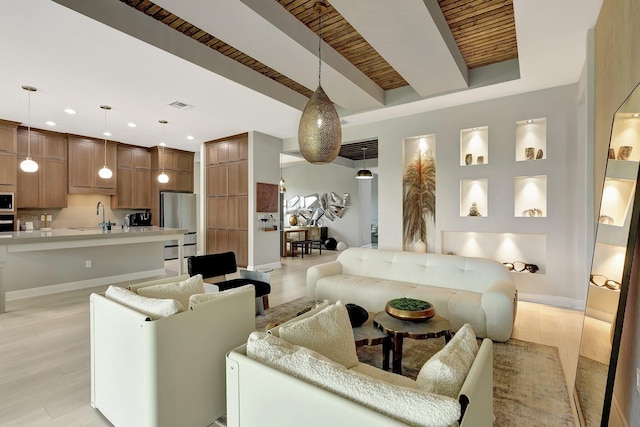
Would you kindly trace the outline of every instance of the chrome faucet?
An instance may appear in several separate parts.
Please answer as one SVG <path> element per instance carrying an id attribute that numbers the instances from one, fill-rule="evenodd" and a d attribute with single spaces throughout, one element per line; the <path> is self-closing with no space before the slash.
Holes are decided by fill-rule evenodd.
<path id="1" fill-rule="evenodd" d="M 100 206 L 102 206 L 102 222 L 98 224 L 98 225 L 102 227 L 103 231 L 106 231 L 111 230 L 111 226 L 116 224 L 115 223 L 111 223 L 111 221 L 105 222 L 105 207 L 103 202 L 99 201 L 97 204 L 96 209 L 96 214 L 99 215 L 100 213 Z"/>

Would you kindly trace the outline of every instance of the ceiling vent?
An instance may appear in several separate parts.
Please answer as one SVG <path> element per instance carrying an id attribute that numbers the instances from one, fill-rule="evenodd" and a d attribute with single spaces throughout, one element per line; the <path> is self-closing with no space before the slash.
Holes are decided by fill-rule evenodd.
<path id="1" fill-rule="evenodd" d="M 190 105 L 179 101 L 175 101 L 168 104 L 168 105 L 177 109 L 184 110 L 189 109 L 187 108 L 193 107 Z"/>

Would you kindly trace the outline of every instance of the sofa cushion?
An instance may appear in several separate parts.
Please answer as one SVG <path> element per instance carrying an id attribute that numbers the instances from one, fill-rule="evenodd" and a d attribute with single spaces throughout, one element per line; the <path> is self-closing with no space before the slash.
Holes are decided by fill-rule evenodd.
<path id="1" fill-rule="evenodd" d="M 474 360 L 479 348 L 475 333 L 469 324 L 464 324 L 456 333 L 449 343 L 441 350 L 429 359 L 422 367 L 417 377 L 416 382 L 419 388 L 425 391 L 439 394 L 455 398 L 457 397 Z"/>
<path id="2" fill-rule="evenodd" d="M 283 324 L 279 329 L 279 336 L 285 340 L 293 344 L 306 347 L 315 351 L 342 365 L 347 368 L 351 368 L 359 363 L 356 350 L 353 332 L 347 311 L 344 305 L 338 303 L 331 305 L 311 316 L 289 324 Z"/>
<path id="3" fill-rule="evenodd" d="M 454 424 L 460 417 L 460 405 L 457 400 L 411 388 L 390 384 L 382 380 L 348 369 L 307 348 L 293 345 L 273 335 L 254 331 L 249 337 L 247 344 L 247 356 L 280 371 L 298 378 L 402 422 L 414 426 L 446 427 Z"/>
<path id="4" fill-rule="evenodd" d="M 105 297 L 146 315 L 153 320 L 170 316 L 183 311 L 183 307 L 181 303 L 174 299 L 160 299 L 145 297 L 137 294 L 127 289 L 112 285 L 105 291 Z"/>
<path id="5" fill-rule="evenodd" d="M 153 298 L 176 299 L 185 307 L 189 307 L 189 297 L 194 294 L 204 293 L 204 289 L 202 277 L 201 275 L 196 275 L 179 282 L 162 284 L 144 287 L 138 289 L 138 294 L 144 296 Z"/>
<path id="6" fill-rule="evenodd" d="M 428 301 L 434 305 L 437 313 L 447 318 L 447 307 L 452 296 L 461 291 L 416 284 L 394 280 L 382 279 L 342 274 L 338 274 L 324 277 L 318 280 L 316 287 L 316 292 L 319 298 L 327 298 L 331 300 L 337 300 L 348 301 L 359 305 L 370 312 L 378 312 L 383 310 L 387 302 L 391 299 L 401 297 L 417 298 Z"/>
<path id="7" fill-rule="evenodd" d="M 189 302 L 188 309 L 193 310 L 196 305 L 223 298 L 230 295 L 246 291 L 248 289 L 254 289 L 253 285 L 247 285 L 239 287 L 220 292 L 210 293 L 200 293 L 194 294 L 189 297 Z"/>

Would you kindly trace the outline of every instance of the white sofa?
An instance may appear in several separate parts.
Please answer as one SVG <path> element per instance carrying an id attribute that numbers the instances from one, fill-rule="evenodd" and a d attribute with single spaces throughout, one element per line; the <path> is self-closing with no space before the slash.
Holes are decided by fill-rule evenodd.
<path id="1" fill-rule="evenodd" d="M 299 427 L 354 426 L 383 427 L 413 425 L 434 426 L 488 427 L 493 425 L 493 342 L 488 339 L 483 340 L 456 398 L 449 397 L 420 390 L 415 380 L 360 363 L 348 369 L 304 347 L 298 347 L 297 357 L 286 356 L 280 360 L 269 353 L 256 357 L 255 352 L 263 350 L 265 337 L 272 336 L 253 332 L 247 343 L 231 351 L 227 356 L 227 427 Z M 296 318 L 292 322 L 317 314 L 321 307 Z M 282 325 L 269 331 L 277 337 Z M 451 408 L 457 408 L 452 420 Z M 273 344 L 276 348 L 280 346 L 280 341 Z M 443 417 L 449 418 L 443 424 Z"/>
<path id="2" fill-rule="evenodd" d="M 225 373 L 225 354 L 245 341 L 255 327 L 254 289 L 252 285 L 220 293 L 216 298 L 194 305 L 192 309 L 154 320 L 150 316 L 97 293 L 90 294 L 91 383 L 91 405 L 98 410 L 113 424 L 119 427 L 168 426 L 187 426 L 202 427 L 212 423 L 226 412 Z M 137 289 L 168 281 L 163 280 L 131 287 Z M 171 279 L 176 280 L 188 279 L 188 275 Z"/>
<path id="3" fill-rule="evenodd" d="M 401 297 L 417 298 L 428 301 L 434 305 L 437 313 L 450 321 L 454 331 L 466 323 L 470 324 L 478 336 L 501 342 L 508 340 L 511 335 L 517 307 L 517 289 L 510 272 L 499 262 L 487 259 L 448 255 L 356 248 L 349 248 L 341 253 L 335 261 L 310 267 L 307 271 L 307 281 L 308 295 L 313 298 L 357 304 L 371 312 L 381 312 L 390 299 Z"/>

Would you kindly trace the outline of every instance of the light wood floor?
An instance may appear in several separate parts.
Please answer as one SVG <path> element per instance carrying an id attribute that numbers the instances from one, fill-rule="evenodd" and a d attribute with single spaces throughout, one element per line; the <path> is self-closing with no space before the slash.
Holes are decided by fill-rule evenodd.
<path id="1" fill-rule="evenodd" d="M 90 292 L 103 292 L 106 286 L 7 302 L 7 312 L 0 315 L 0 426 L 109 426 L 109 422 L 90 406 L 89 297 Z M 514 333 L 514 338 L 558 347 L 570 396 L 574 378 L 582 323 L 582 312 L 531 303 L 519 302 Z M 337 252 L 326 251 L 320 256 L 316 253 L 303 259 L 282 258 L 283 267 L 270 272 L 272 280 L 272 291 L 269 298 L 271 307 L 306 295 L 306 270 L 310 265 L 335 259 Z M 167 275 L 177 275 L 177 261 L 166 263 Z"/>

